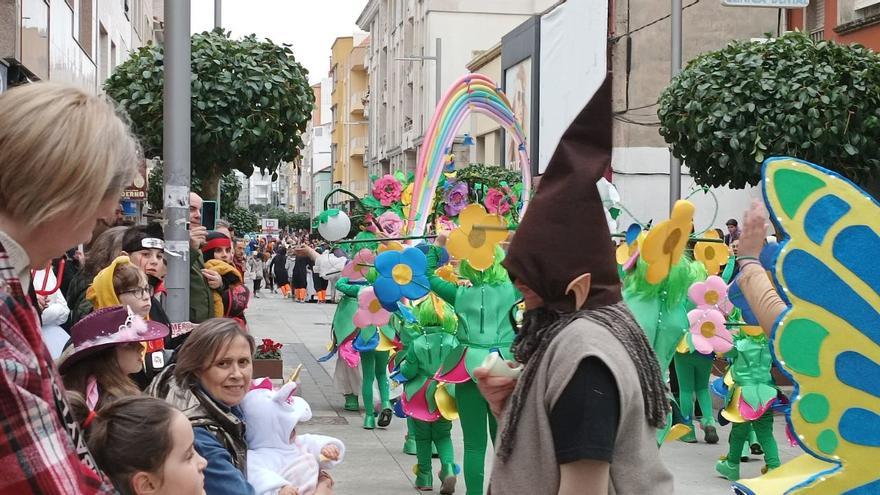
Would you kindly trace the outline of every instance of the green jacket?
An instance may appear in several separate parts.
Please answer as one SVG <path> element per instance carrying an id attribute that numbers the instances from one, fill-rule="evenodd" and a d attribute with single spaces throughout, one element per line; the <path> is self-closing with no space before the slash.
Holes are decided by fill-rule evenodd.
<path id="1" fill-rule="evenodd" d="M 445 280 L 434 274 L 436 267 L 430 254 L 428 274 L 431 288 L 436 294 L 454 307 L 459 319 L 458 330 L 456 336 L 460 344 L 456 351 L 452 352 L 443 367 L 444 371 L 450 370 L 448 363 L 456 362 L 467 349 L 465 366 L 471 374 L 475 368 L 479 367 L 492 350 L 496 350 L 506 359 L 513 359 L 511 347 L 516 335 L 510 320 L 510 310 L 523 297 L 511 282 L 492 285 L 476 282 L 470 287 L 462 286 Z"/>
<path id="2" fill-rule="evenodd" d="M 753 337 L 745 335 L 735 335 L 734 340 L 734 347 L 726 354 L 727 358 L 732 358 L 731 375 L 735 385 L 730 388 L 728 395 L 728 403 L 736 389 L 740 388 L 741 397 L 755 410 L 765 405 L 777 397 L 777 391 L 771 374 L 772 356 L 768 340 L 762 335 L 758 337 Z"/>
<path id="3" fill-rule="evenodd" d="M 455 336 L 444 332 L 438 327 L 426 327 L 425 332 L 407 344 L 405 355 L 399 364 L 400 368 L 400 374 L 407 379 L 404 390 L 409 399 L 421 389 L 428 380 L 433 378 L 447 357 L 459 347 L 459 343 Z"/>
<path id="4" fill-rule="evenodd" d="M 195 323 L 200 323 L 210 318 L 214 317 L 213 302 L 213 295 L 201 271 L 204 267 L 204 263 L 201 252 L 190 248 L 190 255 L 191 261 L 190 268 L 190 322 Z"/>

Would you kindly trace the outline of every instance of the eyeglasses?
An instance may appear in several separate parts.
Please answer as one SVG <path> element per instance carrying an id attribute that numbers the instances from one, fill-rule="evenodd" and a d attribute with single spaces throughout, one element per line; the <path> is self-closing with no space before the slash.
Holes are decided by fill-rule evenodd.
<path id="1" fill-rule="evenodd" d="M 147 298 L 152 296 L 152 291 L 150 287 L 140 287 L 138 288 L 120 292 L 120 295 L 125 294 L 130 294 L 140 299 Z"/>

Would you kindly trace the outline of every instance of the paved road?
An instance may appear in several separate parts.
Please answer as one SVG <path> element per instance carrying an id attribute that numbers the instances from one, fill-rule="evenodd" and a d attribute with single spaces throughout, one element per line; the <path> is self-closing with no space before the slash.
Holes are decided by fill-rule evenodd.
<path id="1" fill-rule="evenodd" d="M 347 447 L 346 461 L 333 472 L 337 485 L 335 493 L 339 495 L 390 495 L 419 493 L 412 488 L 414 457 L 402 454 L 401 450 L 405 431 L 405 421 L 395 418 L 387 429 L 365 430 L 361 427 L 362 415 L 342 410 L 342 396 L 335 390 L 332 380 L 335 359 L 325 363 L 318 363 L 316 358 L 325 354 L 335 305 L 298 304 L 274 294 L 267 294 L 264 289 L 261 298 L 253 300 L 247 314 L 251 331 L 257 340 L 268 338 L 286 344 L 282 350 L 286 376 L 300 363 L 304 364 L 302 375 L 303 395 L 310 403 L 314 418 L 299 431 L 306 433 L 319 433 L 335 436 L 343 440 Z M 662 457 L 675 476 L 676 494 L 717 495 L 731 493 L 728 482 L 714 474 L 714 462 L 726 449 L 727 427 L 719 431 L 722 441 L 719 445 L 672 443 L 662 447 Z M 789 447 L 785 441 L 783 418 L 777 418 L 776 430 L 783 462 L 799 454 L 798 449 Z M 742 477 L 758 476 L 763 461 L 754 458 L 742 467 Z M 457 425 L 453 427 L 453 441 L 456 448 L 456 462 L 461 463 L 461 430 Z M 459 478 L 459 493 L 464 493 L 463 480 Z M 487 456 L 487 472 L 491 462 L 491 451 Z M 439 461 L 435 460 L 435 471 L 439 470 Z"/>

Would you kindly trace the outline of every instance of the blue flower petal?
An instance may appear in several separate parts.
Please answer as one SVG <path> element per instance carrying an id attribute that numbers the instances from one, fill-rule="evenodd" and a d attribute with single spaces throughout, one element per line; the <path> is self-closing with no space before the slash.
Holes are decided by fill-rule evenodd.
<path id="1" fill-rule="evenodd" d="M 411 248 L 413 247 L 404 249 L 401 255 L 401 261 L 409 266 L 412 269 L 414 277 L 426 273 L 427 267 L 427 260 L 425 254 L 417 248 Z"/>
<path id="2" fill-rule="evenodd" d="M 384 308 L 390 306 L 396 309 L 396 303 L 402 298 L 402 292 L 400 286 L 395 283 L 390 277 L 380 276 L 373 285 L 375 294 Z"/>
<path id="3" fill-rule="evenodd" d="M 386 251 L 377 256 L 374 263 L 377 272 L 382 275 L 390 277 L 394 267 L 401 262 L 401 254 L 396 251 Z"/>
<path id="4" fill-rule="evenodd" d="M 426 276 L 423 275 L 414 277 L 411 283 L 401 287 L 401 289 L 403 296 L 411 300 L 415 300 L 424 297 L 430 290 L 430 286 Z"/>

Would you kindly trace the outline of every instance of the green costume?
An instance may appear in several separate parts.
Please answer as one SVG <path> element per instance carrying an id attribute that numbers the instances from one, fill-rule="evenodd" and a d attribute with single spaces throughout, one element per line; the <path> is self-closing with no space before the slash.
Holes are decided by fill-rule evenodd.
<path id="1" fill-rule="evenodd" d="M 428 255 L 428 274 L 432 290 L 445 301 L 454 306 L 459 322 L 457 334 L 459 345 L 446 359 L 437 376 L 456 384 L 455 391 L 463 434 L 464 452 L 463 458 L 464 476 L 468 495 L 482 495 L 484 483 L 484 463 L 489 434 L 494 441 L 497 428 L 496 420 L 472 377 L 473 370 L 477 368 L 492 351 L 497 352 L 505 359 L 513 359 L 511 348 L 515 335 L 509 316 L 511 308 L 521 299 L 521 295 L 511 282 L 506 271 L 500 264 L 504 256 L 503 251 L 497 248 L 493 266 L 482 272 L 472 269 L 466 260 L 461 262 L 461 275 L 471 281 L 472 287 L 463 286 L 444 280 L 435 274 L 440 254 L 439 248 L 433 246 Z"/>
<path id="2" fill-rule="evenodd" d="M 639 259 L 634 270 L 630 271 L 624 278 L 623 299 L 646 334 L 656 355 L 665 379 L 668 381 L 668 370 L 676 353 L 676 348 L 690 326 L 687 315 L 688 310 L 692 307 L 687 297 L 687 292 L 692 284 L 708 278 L 705 269 L 701 263 L 682 257 L 671 269 L 667 278 L 659 284 L 651 284 L 646 281 L 647 265 L 643 260 Z M 691 427 L 691 432 L 682 439 L 687 441 L 695 438 L 692 424 L 693 402 L 691 399 L 689 413 L 682 412 L 684 423 Z M 671 415 L 664 429 L 658 431 L 658 443 L 662 444 L 674 422 Z M 711 371 L 711 360 L 704 358 L 696 358 L 706 360 Z M 708 408 L 711 417 L 711 399 Z M 674 398 L 670 396 L 670 401 L 675 403 Z M 704 409 L 703 418 L 707 416 Z M 693 389 L 688 393 L 693 394 Z"/>
<path id="3" fill-rule="evenodd" d="M 708 388 L 712 368 L 714 355 L 704 355 L 696 351 L 690 351 L 685 353 L 677 352 L 674 357 L 674 364 L 679 387 L 679 394 L 678 399 L 682 414 L 688 425 L 692 427 L 692 419 L 695 415 L 694 398 L 699 405 L 702 413 L 701 421 L 705 434 L 705 442 L 713 444 L 718 442 L 718 435 L 715 427 L 716 423 L 713 411 L 711 396 Z M 735 265 L 735 257 L 731 255 L 721 277 L 725 282 L 729 284 Z M 696 436 L 693 430 L 681 439 L 690 443 L 696 442 Z"/>
<path id="4" fill-rule="evenodd" d="M 459 344 L 455 336 L 457 321 L 451 306 L 432 296 L 418 304 L 415 310 L 419 326 L 409 327 L 400 334 L 407 333 L 404 350 L 395 356 L 395 362 L 399 368 L 399 375 L 407 380 L 404 384 L 403 409 L 412 420 L 418 463 L 415 468 L 417 489 L 432 489 L 431 461 L 432 455 L 432 444 L 436 446 L 441 462 L 439 477 L 442 485 L 440 494 L 452 493 L 455 485 L 454 453 L 451 438 L 452 423 L 442 415 L 452 411 L 442 411 L 442 405 L 438 404 L 436 397 L 439 388 L 448 386 L 439 383 L 434 377 L 444 360 Z"/>
<path id="5" fill-rule="evenodd" d="M 730 372 L 734 384 L 729 388 L 727 406 L 722 414 L 732 422 L 728 455 L 716 463 L 716 470 L 731 481 L 739 480 L 740 457 L 744 447 L 748 447 L 749 436 L 752 429 L 763 449 L 767 469 L 774 469 L 780 465 L 777 445 L 773 433 L 773 412 L 770 407 L 777 397 L 777 390 L 774 385 L 771 373 L 772 358 L 769 343 L 763 333 L 756 336 L 749 336 L 742 332 L 734 338 L 734 347 L 726 355 L 733 360 Z"/>
<path id="6" fill-rule="evenodd" d="M 389 424 L 392 416 L 387 369 L 390 353 L 386 350 L 375 350 L 376 346 L 363 346 L 372 341 L 379 342 L 378 331 L 389 341 L 394 341 L 395 333 L 391 325 L 385 325 L 380 328 L 374 326 L 358 329 L 353 322 L 353 318 L 358 309 L 357 297 L 361 289 L 368 287 L 363 283 L 352 282 L 347 278 L 340 278 L 335 286 L 343 295 L 334 317 L 333 327 L 334 337 L 338 346 L 351 345 L 360 355 L 360 364 L 363 376 L 362 385 L 362 393 L 365 410 L 364 428 L 369 429 L 375 428 L 377 420 L 373 404 L 373 381 L 377 383 L 381 403 L 378 424 L 383 427 Z"/>

